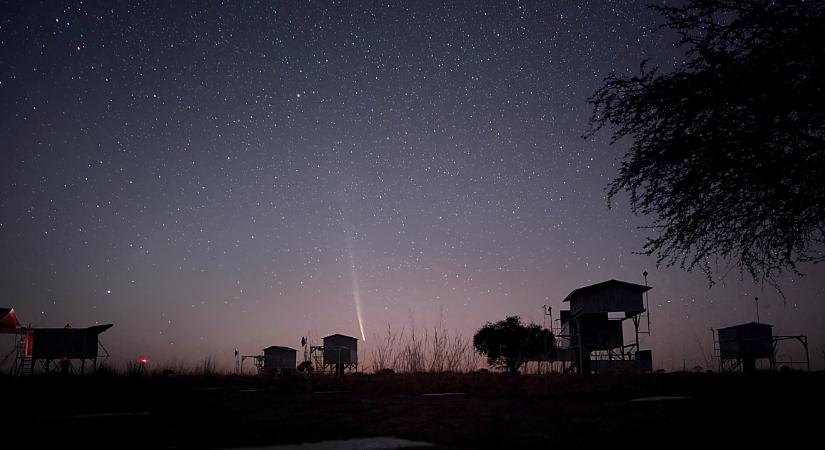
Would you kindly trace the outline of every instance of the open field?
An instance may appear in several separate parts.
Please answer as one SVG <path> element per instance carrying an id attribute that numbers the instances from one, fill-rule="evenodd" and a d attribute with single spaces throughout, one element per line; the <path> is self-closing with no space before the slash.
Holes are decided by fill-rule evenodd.
<path id="1" fill-rule="evenodd" d="M 825 395 L 825 373 L 759 373 L 751 376 L 688 373 L 602 376 L 587 380 L 562 375 L 442 374 L 394 374 L 268 378 L 220 376 L 132 377 L 125 376 L 0 378 L 4 400 L 5 443 L 47 448 L 52 445 L 89 448 L 217 448 L 270 445 L 362 437 L 389 436 L 433 443 L 438 448 L 593 448 L 614 442 L 622 447 L 677 448 L 715 448 L 721 444 L 768 446 L 814 445 L 820 439 Z M 690 399 L 632 400 L 657 396 L 678 396 Z M 463 393 L 459 395 L 422 395 L 433 393 Z"/>

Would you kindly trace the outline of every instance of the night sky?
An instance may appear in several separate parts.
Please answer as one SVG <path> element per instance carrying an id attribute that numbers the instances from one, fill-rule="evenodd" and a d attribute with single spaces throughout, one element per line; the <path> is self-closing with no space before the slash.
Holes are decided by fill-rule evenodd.
<path id="1" fill-rule="evenodd" d="M 282 1 L 85 2 L 68 6 L 53 2 L 3 2 L 0 18 L 0 306 L 14 307 L 23 323 L 38 326 L 116 324 L 101 339 L 118 362 L 146 354 L 155 361 L 196 364 L 209 354 L 229 368 L 234 348 L 251 355 L 272 344 L 300 348 L 300 336 L 342 333 L 361 337 L 355 298 L 359 298 L 367 349 L 387 328 L 433 327 L 438 322 L 468 337 L 484 323 L 514 314 L 541 323 L 544 303 L 558 310 L 571 289 L 612 278 L 641 283 L 648 270 L 653 334 L 642 343 L 654 351 L 655 366 L 670 370 L 710 363 L 711 328 L 755 320 L 753 296 L 759 296 L 760 317 L 780 334 L 808 334 L 814 368 L 822 368 L 825 345 L 825 268 L 801 265 L 805 277 L 781 277 L 785 300 L 772 287 L 755 285 L 727 263 L 719 264 L 721 283 L 709 289 L 705 274 L 656 267 L 655 258 L 633 254 L 643 245 L 649 218 L 633 216 L 621 195 L 609 210 L 605 190 L 628 143 L 609 144 L 609 133 L 582 140 L 591 110 L 586 101 L 610 71 L 635 74 L 643 57 L 667 69 L 684 62 L 672 36 L 654 29 L 660 19 L 640 2 L 579 1 L 561 2 L 314 2 Z"/>

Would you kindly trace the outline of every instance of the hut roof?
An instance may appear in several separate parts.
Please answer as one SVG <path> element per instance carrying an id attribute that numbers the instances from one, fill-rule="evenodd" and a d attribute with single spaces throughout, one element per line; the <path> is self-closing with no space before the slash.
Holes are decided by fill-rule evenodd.
<path id="1" fill-rule="evenodd" d="M 335 334 L 329 335 L 321 339 L 326 339 L 336 337 L 341 337 L 349 339 L 356 340 L 357 342 L 358 339 L 354 337 L 337 333 Z"/>
<path id="2" fill-rule="evenodd" d="M 756 328 L 773 327 L 773 325 L 755 322 L 747 322 L 749 323 L 740 324 L 732 326 L 720 328 L 719 330 L 742 329 L 752 328 Z"/>
<path id="3" fill-rule="evenodd" d="M 13 308 L 0 308 L 0 333 L 17 333 L 20 327 L 20 323 Z"/>
<path id="4" fill-rule="evenodd" d="M 270 346 L 268 347 L 263 349 L 263 351 L 272 350 L 272 349 L 284 351 L 297 352 L 297 350 L 289 347 L 281 346 Z"/>
<path id="5" fill-rule="evenodd" d="M 575 289 L 564 298 L 563 302 L 568 302 L 580 296 L 588 294 L 599 290 L 620 287 L 636 291 L 639 293 L 643 293 L 651 289 L 651 287 L 628 282 L 612 279 L 610 280 Z"/>

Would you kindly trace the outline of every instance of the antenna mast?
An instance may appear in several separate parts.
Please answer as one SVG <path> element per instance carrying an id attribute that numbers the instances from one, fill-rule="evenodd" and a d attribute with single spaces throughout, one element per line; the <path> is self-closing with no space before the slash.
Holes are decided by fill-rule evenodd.
<path id="1" fill-rule="evenodd" d="M 759 311 L 758 304 L 758 300 L 759 302 L 758 296 L 754 297 L 754 298 L 756 309 L 756 322 L 759 323 L 760 323 Z"/>
<path id="2" fill-rule="evenodd" d="M 647 327 L 648 335 L 650 332 L 650 315 L 649 300 L 649 296 L 648 291 L 645 291 L 645 301 L 646 305 L 645 305 L 647 320 Z M 648 283 L 647 279 L 648 273 L 646 270 L 643 273 L 645 287 L 648 287 Z"/>

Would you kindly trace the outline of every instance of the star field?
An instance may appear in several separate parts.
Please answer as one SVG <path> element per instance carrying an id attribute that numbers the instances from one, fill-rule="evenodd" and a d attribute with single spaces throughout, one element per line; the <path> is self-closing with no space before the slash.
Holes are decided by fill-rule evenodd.
<path id="1" fill-rule="evenodd" d="M 123 359 L 146 353 L 158 359 L 194 362 L 210 354 L 228 365 L 234 347 L 249 355 L 268 345 L 296 346 L 306 332 L 358 334 L 350 275 L 358 274 L 367 339 L 392 326 L 429 326 L 439 319 L 468 337 L 482 324 L 514 313 L 540 322 L 543 303 L 559 310 L 563 296 L 578 286 L 611 278 L 640 282 L 643 269 L 651 273 L 654 336 L 644 341 L 660 366 L 704 364 L 710 350 L 710 328 L 752 320 L 752 296 L 760 295 L 760 315 L 786 334 L 808 334 L 814 350 L 823 346 L 822 268 L 802 268 L 809 276 L 782 279 L 786 300 L 770 289 L 739 281 L 735 270 L 710 290 L 704 275 L 656 268 L 654 259 L 636 255 L 646 237 L 645 218 L 632 216 L 621 198 L 608 210 L 605 190 L 626 147 L 604 137 L 582 140 L 591 110 L 586 101 L 609 71 L 635 72 L 644 57 L 667 68 L 684 59 L 668 34 L 654 30 L 658 18 L 640 2 L 234 2 L 191 2 L 14 3 L 4 5 L 0 32 L 0 304 L 14 307 L 23 322 L 46 326 L 116 323 L 103 339 L 112 354 Z"/>

